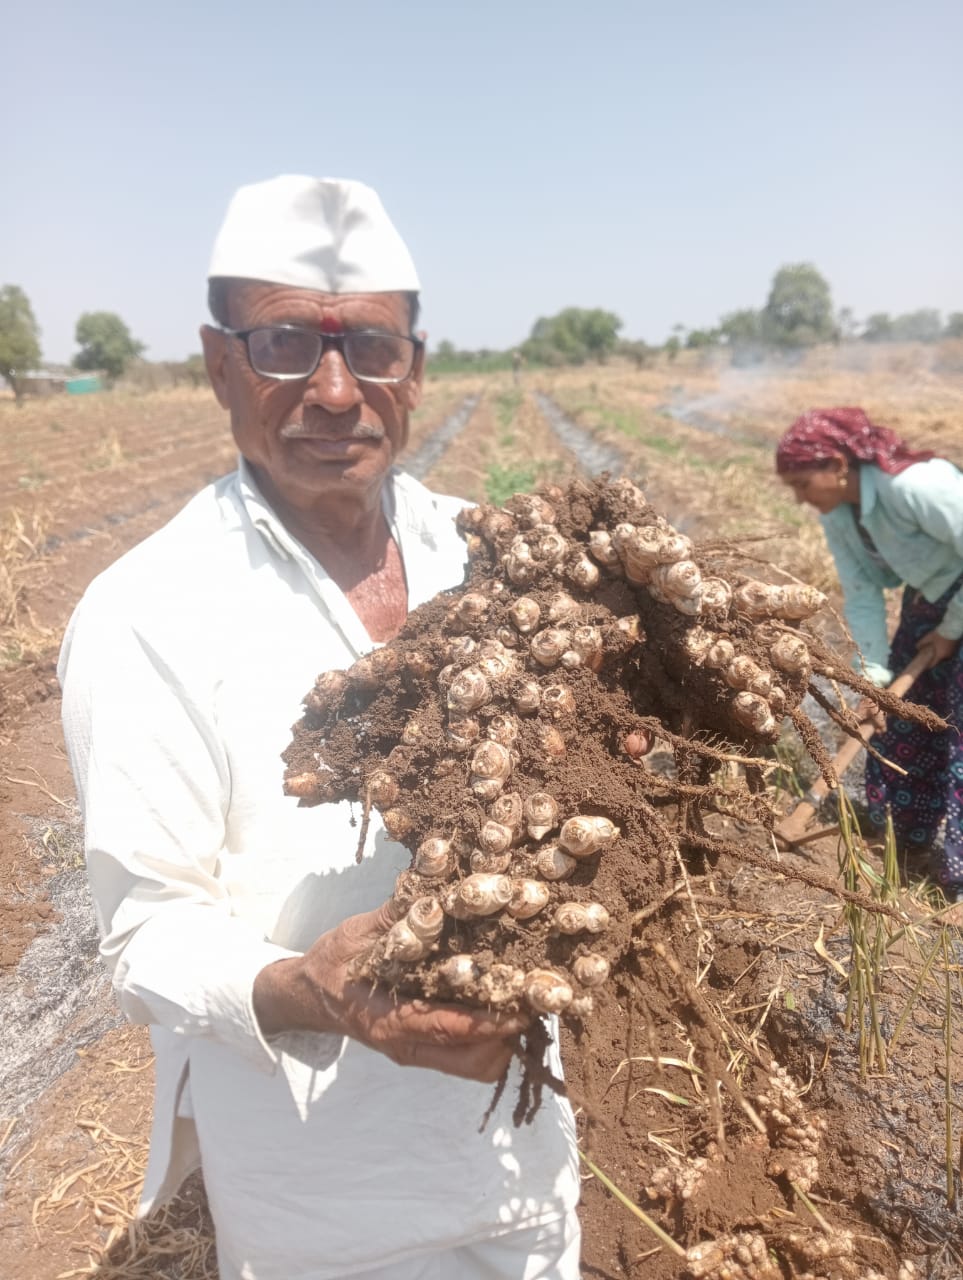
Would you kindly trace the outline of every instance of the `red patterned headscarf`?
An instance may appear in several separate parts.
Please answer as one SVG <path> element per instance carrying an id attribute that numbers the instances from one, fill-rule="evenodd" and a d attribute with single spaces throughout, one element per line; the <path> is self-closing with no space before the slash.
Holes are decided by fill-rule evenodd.
<path id="1" fill-rule="evenodd" d="M 888 474 L 898 474 L 916 462 L 928 460 L 936 455 L 929 451 L 915 451 L 890 429 L 872 424 L 862 409 L 853 406 L 810 410 L 797 419 L 784 434 L 777 445 L 776 469 L 779 474 L 820 466 L 839 453 L 852 462 L 874 464 Z"/>

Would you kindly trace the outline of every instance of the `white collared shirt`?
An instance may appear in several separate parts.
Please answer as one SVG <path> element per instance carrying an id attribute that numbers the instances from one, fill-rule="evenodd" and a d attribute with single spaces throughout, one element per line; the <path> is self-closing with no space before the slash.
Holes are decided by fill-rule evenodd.
<path id="1" fill-rule="evenodd" d="M 410 855 L 373 819 L 362 863 L 356 864 L 359 814 L 346 803 L 305 809 L 282 793 L 282 753 L 317 673 L 347 666 L 374 645 L 343 593 L 270 509 L 243 463 L 238 472 L 205 489 L 167 525 L 93 581 L 68 626 L 60 663 L 66 741 L 85 817 L 88 867 L 107 958 L 121 1005 L 132 1021 L 150 1024 L 157 1058 L 154 1120 L 144 1208 L 165 1200 L 202 1156 L 224 1280 L 331 1280 L 408 1256 L 546 1222 L 571 1209 L 579 1197 L 572 1114 L 568 1105 L 549 1094 L 532 1126 L 513 1129 L 514 1076 L 484 1134 L 477 1134 L 492 1088 L 395 1063 L 347 1038 L 313 1035 L 264 1040 L 251 1007 L 254 977 L 266 964 L 300 952 L 344 918 L 385 902 Z M 433 494 L 397 470 L 385 483 L 385 513 L 405 566 L 410 609 L 463 580 L 465 548 L 451 521 L 462 503 Z"/>

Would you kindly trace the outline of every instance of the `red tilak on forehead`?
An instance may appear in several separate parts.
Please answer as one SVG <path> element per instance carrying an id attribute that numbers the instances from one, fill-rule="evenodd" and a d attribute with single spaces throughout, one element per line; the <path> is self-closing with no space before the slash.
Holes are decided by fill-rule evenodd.
<path id="1" fill-rule="evenodd" d="M 343 331 L 343 327 L 340 321 L 334 316 L 325 316 L 320 323 L 320 332 L 330 334 L 339 334 Z"/>

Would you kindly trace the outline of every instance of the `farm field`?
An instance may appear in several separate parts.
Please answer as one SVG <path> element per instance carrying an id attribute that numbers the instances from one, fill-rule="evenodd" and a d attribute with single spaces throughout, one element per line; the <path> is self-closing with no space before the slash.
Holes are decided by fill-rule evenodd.
<path id="1" fill-rule="evenodd" d="M 55 652 L 71 610 L 93 575 L 172 516 L 202 484 L 232 468 L 235 455 L 224 416 L 206 390 L 0 404 L 0 835 L 2 1000 L 23 1043 L 0 1050 L 0 1175 L 7 1201 L 0 1215 L 0 1274 L 8 1280 L 214 1277 L 216 1271 L 198 1183 L 157 1221 L 134 1232 L 129 1224 L 146 1153 L 152 1061 L 144 1032 L 118 1024 L 99 968 L 80 866 L 77 813 L 59 729 Z M 881 1035 L 892 1051 L 868 1060 L 862 1037 L 842 1027 L 850 949 L 842 904 L 826 886 L 838 876 L 836 838 L 779 856 L 764 833 L 733 820 L 721 826 L 751 854 L 693 875 L 692 912 L 672 915 L 673 942 L 699 962 L 683 979 L 720 1010 L 731 1035 L 725 1067 L 736 1079 L 748 1061 L 768 1054 L 790 1071 L 812 1112 L 824 1121 L 814 1190 L 799 1194 L 761 1165 L 748 1123 L 705 1146 L 704 1235 L 745 1230 L 772 1239 L 796 1236 L 793 1270 L 746 1270 L 746 1278 L 805 1274 L 861 1280 L 949 1280 L 963 1274 L 963 1222 L 957 1193 L 963 1172 L 963 1020 L 958 932 L 928 923 L 924 885 L 899 889 L 915 923 L 887 933 Z M 697 542 L 725 539 L 828 592 L 838 606 L 834 573 L 814 516 L 795 505 L 772 471 L 772 444 L 796 414 L 815 404 L 857 404 L 916 444 L 963 456 L 963 376 L 935 368 L 910 349 L 846 369 L 846 352 L 817 352 L 807 364 L 779 369 L 729 369 L 683 353 L 677 361 L 640 369 L 621 364 L 501 375 L 429 378 L 407 453 L 429 488 L 500 504 L 514 492 L 606 467 L 633 477 L 656 506 Z M 683 1195 L 647 1194 L 656 1167 L 679 1171 L 699 1130 L 717 1119 L 683 1022 L 656 1022 L 657 998 L 642 994 L 609 1039 L 593 1041 L 594 1076 L 571 1081 L 582 1114 L 600 1121 L 585 1138 L 594 1164 L 673 1236 L 689 1230 Z M 583 1209 L 585 1277 L 665 1277 L 690 1275 L 647 1227 L 586 1171 Z M 769 776 L 790 792 L 801 753 L 786 741 L 786 768 Z M 833 1253 L 820 1258 L 815 1240 L 828 1222 Z M 873 874 L 856 870 L 860 888 L 869 892 Z M 839 626 L 827 615 L 826 635 L 838 640 Z M 876 848 L 865 855 L 879 874 Z"/>

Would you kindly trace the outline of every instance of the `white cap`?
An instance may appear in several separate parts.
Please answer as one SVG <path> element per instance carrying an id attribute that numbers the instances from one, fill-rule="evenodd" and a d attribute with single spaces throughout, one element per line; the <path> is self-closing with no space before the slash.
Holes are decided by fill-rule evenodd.
<path id="1" fill-rule="evenodd" d="M 409 251 L 387 215 L 375 190 L 362 183 L 351 180 L 286 175 L 240 188 L 233 197 L 215 241 L 208 277 L 233 277 L 266 281 L 330 293 L 418 292 L 420 286 Z"/>

